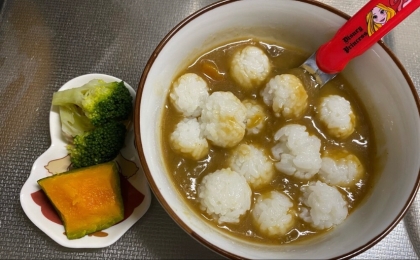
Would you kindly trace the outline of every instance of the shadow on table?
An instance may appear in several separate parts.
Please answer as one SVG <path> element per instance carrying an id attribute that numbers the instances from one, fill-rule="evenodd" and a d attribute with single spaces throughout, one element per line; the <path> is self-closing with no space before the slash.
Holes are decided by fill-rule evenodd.
<path id="1" fill-rule="evenodd" d="M 136 224 L 133 231 L 134 235 L 134 239 L 131 240 L 131 243 L 136 242 L 138 254 L 146 258 L 163 259 L 224 259 L 224 257 L 212 251 L 197 241 L 180 228 L 176 223 L 166 212 L 161 206 L 155 197 L 153 197 L 151 205 L 148 211 Z"/>

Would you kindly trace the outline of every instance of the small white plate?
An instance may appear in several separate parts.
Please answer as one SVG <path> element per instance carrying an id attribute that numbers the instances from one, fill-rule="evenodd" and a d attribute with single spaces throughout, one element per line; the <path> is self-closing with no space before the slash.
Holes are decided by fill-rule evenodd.
<path id="1" fill-rule="evenodd" d="M 57 214 L 42 191 L 37 183 L 38 180 L 56 173 L 66 171 L 70 163 L 69 157 L 66 148 L 67 144 L 61 133 L 61 125 L 57 106 L 51 106 L 49 121 L 50 125 L 51 145 L 33 164 L 30 175 L 21 190 L 20 197 L 21 206 L 28 217 L 34 224 L 55 241 L 62 246 L 70 248 L 100 248 L 108 246 L 115 242 L 134 224 L 145 214 L 149 207 L 151 202 L 151 193 L 135 148 L 133 127 L 131 127 L 126 136 L 125 145 L 116 160 L 120 169 L 120 173 L 126 178 L 121 178 L 122 187 L 125 209 L 125 216 L 124 220 L 107 229 L 91 234 L 79 239 L 71 240 L 67 239 L 64 228 Z M 63 90 L 81 86 L 93 79 L 101 79 L 107 82 L 118 81 L 122 81 L 112 76 L 101 74 L 88 74 L 74 78 L 62 86 L 59 90 Z M 125 86 L 127 87 L 134 98 L 136 94 L 133 88 L 124 82 Z"/>

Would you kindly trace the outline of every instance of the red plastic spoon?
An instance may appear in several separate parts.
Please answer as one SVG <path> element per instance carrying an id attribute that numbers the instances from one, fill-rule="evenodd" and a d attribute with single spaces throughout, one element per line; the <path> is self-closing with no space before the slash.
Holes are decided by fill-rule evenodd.
<path id="1" fill-rule="evenodd" d="M 378 41 L 420 6 L 420 0 L 371 0 L 364 6 L 339 29 L 332 39 L 323 45 L 308 59 L 300 66 L 316 77 L 316 81 L 322 86 L 335 77 L 337 73 L 343 70 L 350 60 L 362 54 Z"/>

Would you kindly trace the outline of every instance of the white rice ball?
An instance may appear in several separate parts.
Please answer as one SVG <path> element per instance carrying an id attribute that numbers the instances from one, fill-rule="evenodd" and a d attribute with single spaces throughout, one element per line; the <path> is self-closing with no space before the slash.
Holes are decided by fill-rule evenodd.
<path id="1" fill-rule="evenodd" d="M 260 132 L 264 126 L 267 116 L 265 112 L 264 107 L 260 105 L 257 101 L 253 100 L 243 100 L 245 101 L 242 101 L 247 110 L 246 125 L 247 134 L 256 134 L 260 133 Z"/>
<path id="2" fill-rule="evenodd" d="M 219 224 L 227 222 L 228 223 L 238 223 L 241 216 L 245 214 L 251 207 L 251 198 L 252 192 L 245 178 L 238 173 L 228 168 L 218 170 L 205 176 L 198 187 L 198 199 L 200 203 L 200 209 L 206 212 L 217 220 Z"/>
<path id="3" fill-rule="evenodd" d="M 207 140 L 202 136 L 199 123 L 196 118 L 185 118 L 176 125 L 174 132 L 171 133 L 170 140 L 173 149 L 178 152 L 189 158 L 196 160 L 201 159 L 208 154 L 209 148 Z"/>
<path id="4" fill-rule="evenodd" d="M 271 106 L 276 116 L 278 117 L 282 116 L 287 119 L 297 119 L 301 117 L 307 109 L 308 105 L 308 96 L 306 91 L 300 79 L 293 75 L 289 74 L 281 74 L 283 75 L 278 75 L 271 79 L 266 85 L 261 94 L 266 105 Z"/>
<path id="5" fill-rule="evenodd" d="M 321 163 L 322 163 L 320 151 L 321 146 L 321 142 L 319 138 L 308 133 L 305 126 L 296 124 L 290 124 L 283 127 L 275 133 L 274 139 L 279 142 L 272 148 L 272 153 L 275 159 L 280 161 L 275 164 L 276 168 L 283 173 L 294 176 L 301 179 L 309 179 L 317 173 L 321 167 Z"/>
<path id="6" fill-rule="evenodd" d="M 247 112 L 246 108 L 236 96 L 230 92 L 213 92 L 208 98 L 203 108 L 201 118 L 201 127 L 204 137 L 211 141 L 214 145 L 222 147 L 232 147 L 239 143 L 243 138 L 245 134 L 246 124 L 245 126 Z"/>
<path id="7" fill-rule="evenodd" d="M 317 110 L 319 117 L 321 121 L 327 128 L 328 133 L 334 137 L 343 139 L 348 137 L 354 132 L 355 126 L 355 116 L 351 107 L 350 102 L 343 97 L 336 95 L 331 95 L 323 98 Z"/>
<path id="8" fill-rule="evenodd" d="M 200 116 L 203 105 L 209 95 L 209 90 L 206 82 L 199 76 L 193 73 L 186 73 L 180 77 L 174 82 L 169 95 L 172 103 L 178 111 L 182 113 L 186 117 L 196 117 Z"/>
<path id="9" fill-rule="evenodd" d="M 346 151 L 341 151 L 337 153 L 333 153 L 329 152 L 326 156 L 322 157 L 322 165 L 320 170 L 318 174 L 320 176 L 321 180 L 328 184 L 332 185 L 349 186 L 353 185 L 359 180 L 363 177 L 364 172 L 364 168 L 357 156 Z"/>
<path id="10" fill-rule="evenodd" d="M 232 60 L 231 65 L 231 74 L 233 79 L 241 86 L 248 89 L 254 87 L 252 86 L 257 86 L 263 82 L 271 71 L 271 65 L 269 59 L 262 49 L 254 46 L 248 46 L 243 49 L 235 53 Z"/>
<path id="11" fill-rule="evenodd" d="M 300 199 L 303 204 L 303 206 L 299 215 L 305 222 L 309 223 L 314 227 L 320 229 L 326 229 L 342 223 L 346 219 L 348 212 L 347 203 L 342 194 L 337 189 L 319 181 L 315 183 L 310 183 L 309 185 L 301 187 L 302 195 Z"/>
<path id="12" fill-rule="evenodd" d="M 259 232 L 268 236 L 280 236 L 284 235 L 291 230 L 294 224 L 295 220 L 295 212 L 293 208 L 293 203 L 288 196 L 284 194 L 277 191 L 272 191 L 267 194 L 260 195 L 257 200 L 252 210 L 253 224 L 255 225 Z"/>
<path id="13" fill-rule="evenodd" d="M 252 188 L 258 188 L 268 183 L 272 180 L 274 173 L 274 167 L 272 162 L 267 155 L 264 149 L 255 147 L 254 145 L 241 144 L 233 150 L 232 155 L 229 159 L 229 165 L 233 171 L 235 171 L 244 176 Z"/>

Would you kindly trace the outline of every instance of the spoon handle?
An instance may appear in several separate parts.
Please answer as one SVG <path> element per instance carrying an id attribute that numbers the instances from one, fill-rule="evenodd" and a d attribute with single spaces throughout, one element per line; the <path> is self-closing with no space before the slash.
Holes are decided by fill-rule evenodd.
<path id="1" fill-rule="evenodd" d="M 363 7 L 342 26 L 331 40 L 320 47 L 316 54 L 316 62 L 320 70 L 329 74 L 335 74 L 343 70 L 347 63 L 352 59 L 364 52 L 384 36 L 420 6 L 420 0 L 371 0 Z"/>

